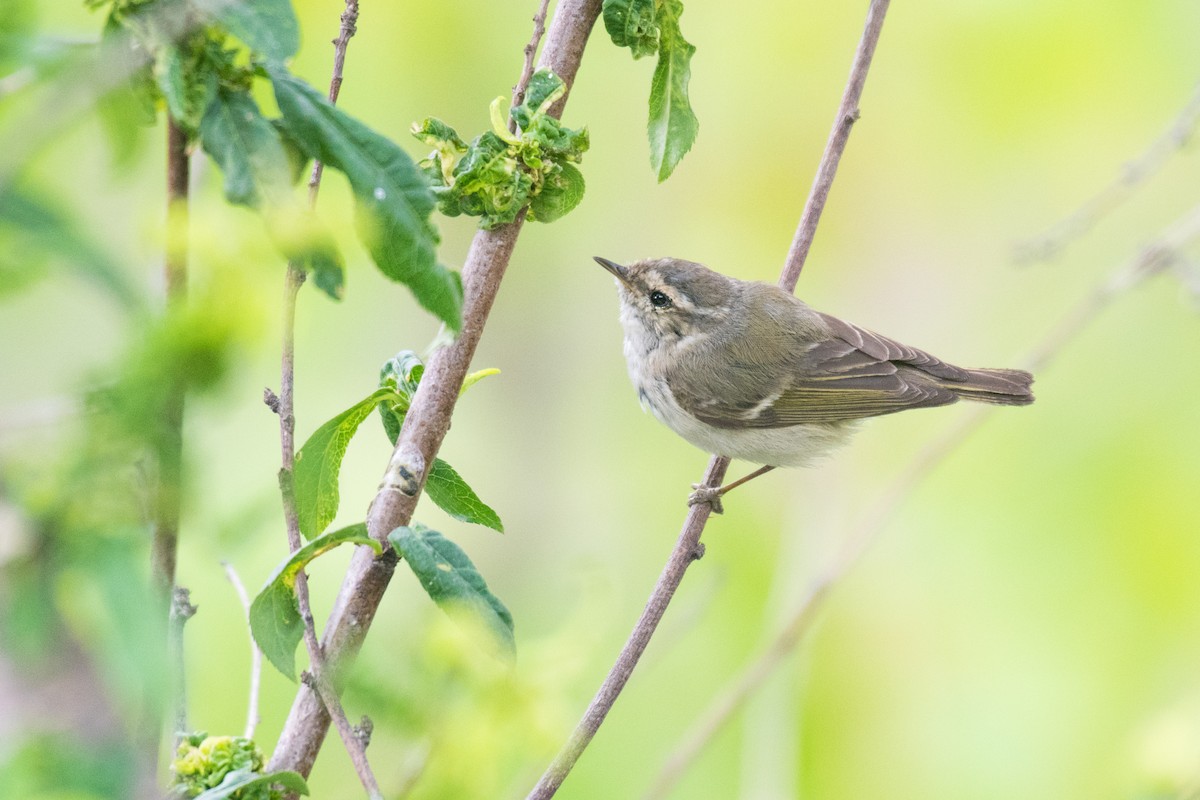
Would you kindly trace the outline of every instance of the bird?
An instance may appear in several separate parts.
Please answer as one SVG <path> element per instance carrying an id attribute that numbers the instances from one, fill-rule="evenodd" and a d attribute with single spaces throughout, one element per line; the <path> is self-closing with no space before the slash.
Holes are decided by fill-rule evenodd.
<path id="1" fill-rule="evenodd" d="M 744 479 L 719 487 L 695 486 L 688 504 L 706 503 L 721 514 L 721 497 L 737 485 L 777 467 L 808 466 L 847 441 L 862 419 L 912 409 L 948 405 L 962 399 L 998 405 L 1026 405 L 1033 402 L 1031 373 L 1016 369 L 967 369 L 947 363 L 930 354 L 816 310 L 777 285 L 739 280 L 694 262 L 676 258 L 642 259 L 626 266 L 602 257 L 593 258 L 616 279 L 628 372 L 642 405 L 680 437 L 706 452 L 762 465 Z"/>

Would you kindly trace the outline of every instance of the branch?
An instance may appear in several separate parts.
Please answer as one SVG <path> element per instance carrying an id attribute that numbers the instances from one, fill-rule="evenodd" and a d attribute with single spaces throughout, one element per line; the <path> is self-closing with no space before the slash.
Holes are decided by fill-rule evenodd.
<path id="1" fill-rule="evenodd" d="M 1134 190 L 1151 177 L 1175 154 L 1187 145 L 1200 122 L 1200 85 L 1198 85 L 1186 105 L 1167 128 L 1140 157 L 1126 165 L 1118 178 L 1065 218 L 1040 235 L 1017 244 L 1014 255 L 1016 262 L 1026 264 L 1048 260 L 1056 256 L 1071 243 L 1088 232 L 1106 215 L 1112 212 L 1131 196 Z"/>
<path id="2" fill-rule="evenodd" d="M 161 441 L 158 454 L 158 481 L 151 558 L 153 577 L 165 612 L 170 604 L 175 580 L 180 509 L 180 489 L 185 377 L 173 374 L 161 413 Z M 164 278 L 167 313 L 179 310 L 187 298 L 188 244 L 188 199 L 189 167 L 186 134 L 173 119 L 168 119 L 167 138 L 167 196 L 166 244 L 164 260 Z"/>
<path id="3" fill-rule="evenodd" d="M 544 33 L 549 0 L 540 0 L 539 10 L 533 18 L 534 28 L 530 41 L 524 48 L 524 65 L 518 82 L 514 87 L 510 104 L 513 109 L 523 102 L 526 91 L 534 70 L 534 59 L 538 45 Z M 510 117 L 509 124 L 510 133 L 516 133 L 516 120 Z"/>
<path id="4" fill-rule="evenodd" d="M 284 312 L 280 393 L 272 405 L 280 417 L 281 465 L 279 480 L 290 551 L 294 553 L 302 547 L 294 489 L 294 335 L 296 298 L 307 274 L 295 263 L 289 262 L 285 279 Z M 372 800 L 383 797 L 366 755 L 364 742 L 354 733 L 331 680 L 323 652 L 317 637 L 305 571 L 297 573 L 294 587 L 300 616 L 304 625 L 304 638 L 309 658 L 310 682 L 328 715 L 332 718 L 361 782 Z M 330 102 L 335 104 L 341 88 L 347 46 L 357 28 L 358 0 L 346 0 L 346 8 L 340 18 L 339 36 L 333 41 L 335 53 L 329 95 Z M 318 160 L 313 166 L 309 182 L 309 204 L 315 207 L 324 167 Z"/>
<path id="5" fill-rule="evenodd" d="M 448 429 L 460 387 L 480 338 L 524 220 L 522 216 L 515 223 L 476 233 L 462 271 L 464 289 L 463 328 L 456 341 L 432 354 L 409 410 L 379 490 L 369 509 L 367 523 L 372 536 L 384 543 L 389 532 L 410 522 L 425 478 L 426 466 L 431 465 Z M 357 548 L 324 631 L 322 644 L 328 669 L 335 680 L 361 647 L 398 560 L 390 546 L 377 558 L 370 548 Z M 301 685 L 268 769 L 291 769 L 308 776 L 331 721 L 319 699 L 309 687 Z M 539 64 L 555 71 L 570 88 L 574 81 L 588 36 L 600 12 L 601 0 L 564 0 L 557 8 Z M 566 96 L 549 109 L 556 116 L 561 115 Z"/>
<path id="6" fill-rule="evenodd" d="M 887 489 L 847 539 L 840 555 L 810 582 L 801 601 L 778 634 L 757 659 L 742 671 L 697 720 L 664 765 L 644 800 L 663 799 L 708 744 L 803 640 L 831 589 L 858 563 L 913 491 L 995 413 L 996 406 L 975 405 L 925 447 Z M 1150 277 L 1162 271 L 1180 259 L 1182 247 L 1200 236 L 1200 207 L 1195 208 L 1164 232 L 1157 242 L 1114 272 L 1067 313 L 1022 362 L 1031 373 L 1043 371 L 1084 329 L 1115 301 Z"/>
<path id="7" fill-rule="evenodd" d="M 572 734 L 529 795 L 527 800 L 544 800 L 554 795 L 596 733 L 624 687 L 654 632 L 690 564 L 704 554 L 700 539 L 711 512 L 711 505 L 698 504 L 690 507 L 680 535 L 643 611 L 620 655 Z M 856 52 L 847 85 L 793 242 L 779 280 L 782 287 L 792 291 L 806 258 L 853 123 L 858 117 L 858 104 L 890 0 L 872 0 L 863 35 Z M 715 456 L 709 462 L 702 486 L 719 487 L 730 462 L 727 457 Z"/>
<path id="8" fill-rule="evenodd" d="M 168 647 L 173 675 L 174 739 L 177 746 L 181 736 L 188 731 L 184 651 L 184 625 L 197 612 L 197 607 L 190 603 L 190 591 L 182 587 L 176 587 L 173 591 L 170 606 L 168 628 Z"/>
<path id="9" fill-rule="evenodd" d="M 231 563 L 227 561 L 222 562 L 228 579 L 233 586 L 243 607 L 246 618 L 251 652 L 251 670 L 247 709 L 247 718 L 243 738 L 252 739 L 260 719 L 259 702 L 262 666 L 262 653 L 249 627 L 249 615 L 251 602 L 243 583 Z"/>

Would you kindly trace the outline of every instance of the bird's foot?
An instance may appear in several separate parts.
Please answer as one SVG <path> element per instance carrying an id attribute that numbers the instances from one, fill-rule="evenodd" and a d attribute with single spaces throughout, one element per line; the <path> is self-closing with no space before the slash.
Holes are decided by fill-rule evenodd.
<path id="1" fill-rule="evenodd" d="M 699 484 L 692 484 L 693 492 L 689 495 L 688 504 L 690 506 L 702 504 L 708 504 L 714 514 L 723 514 L 724 509 L 721 498 L 724 493 L 723 489 L 719 487 L 712 487 Z"/>

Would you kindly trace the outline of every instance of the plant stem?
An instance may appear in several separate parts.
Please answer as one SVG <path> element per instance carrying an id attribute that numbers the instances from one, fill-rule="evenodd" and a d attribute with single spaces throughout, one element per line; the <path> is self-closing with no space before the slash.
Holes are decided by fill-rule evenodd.
<path id="1" fill-rule="evenodd" d="M 228 579 L 233 586 L 245 613 L 251 651 L 251 670 L 247 706 L 247 717 L 243 737 L 252 740 L 260 720 L 259 701 L 263 655 L 249 628 L 249 615 L 251 602 L 245 587 L 236 571 L 230 562 L 222 561 Z"/>
<path id="2" fill-rule="evenodd" d="M 285 279 L 283 335 L 281 365 L 281 387 L 276 406 L 280 417 L 281 467 L 279 477 L 289 548 L 294 553 L 302 547 L 294 489 L 295 446 L 294 441 L 294 346 L 295 310 L 298 293 L 306 278 L 305 272 L 295 263 L 289 262 Z M 329 674 L 322 649 L 317 637 L 305 571 L 297 573 L 294 587 L 300 616 L 304 625 L 304 638 L 309 658 L 310 684 L 335 725 L 363 786 L 372 800 L 377 800 L 383 796 L 366 755 L 364 742 L 357 736 L 347 718 Z M 339 36 L 334 40 L 334 63 L 328 96 L 331 103 L 335 103 L 341 89 L 347 46 L 357 29 L 358 0 L 346 0 L 345 9 L 340 18 Z M 318 160 L 313 166 L 309 182 L 309 204 L 315 207 L 323 172 L 323 164 Z"/>
<path id="3" fill-rule="evenodd" d="M 890 0 L 872 0 L 862 35 L 853 60 L 850 74 L 826 146 L 779 280 L 779 286 L 793 292 L 807 258 L 843 152 L 847 144 L 851 129 L 860 116 L 859 103 Z"/>
<path id="4" fill-rule="evenodd" d="M 180 512 L 180 483 L 182 468 L 182 434 L 184 407 L 184 376 L 173 374 L 161 413 L 161 437 L 158 442 L 158 479 L 151 558 L 153 576 L 165 614 L 170 604 L 175 579 Z M 171 118 L 167 130 L 167 241 L 164 258 L 164 275 L 166 314 L 176 313 L 186 303 L 188 263 L 188 197 L 189 169 L 186 134 Z"/>
<path id="5" fill-rule="evenodd" d="M 403 425 L 380 488 L 369 510 L 367 522 L 371 535 L 384 543 L 389 532 L 411 521 L 425 476 L 446 434 L 461 386 L 482 333 L 523 223 L 523 215 L 515 223 L 476 233 L 462 271 L 464 287 L 463 327 L 456 341 L 432 354 Z M 322 636 L 324 652 L 335 683 L 341 669 L 353 659 L 363 642 L 396 565 L 396 553 L 386 544 L 384 554 L 376 558 L 371 548 L 357 548 Z M 553 70 L 570 88 L 578 71 L 587 38 L 600 12 L 601 0 L 563 0 L 556 10 L 539 64 Z M 323 706 L 308 686 L 300 687 L 268 769 L 289 769 L 308 775 L 330 724 Z M 566 96 L 548 110 L 555 116 L 561 115 Z M 417 480 L 400 479 L 402 470 Z"/>
<path id="6" fill-rule="evenodd" d="M 171 616 L 176 573 L 181 497 L 183 425 L 186 377 L 175 371 L 170 373 L 153 440 L 157 465 L 150 560 L 154 596 L 168 651 L 174 648 Z M 163 272 L 166 316 L 180 312 L 187 300 L 189 238 L 188 233 L 188 203 L 189 169 L 187 134 L 168 114 L 166 152 L 166 241 Z M 155 703 L 147 704 L 148 713 L 142 724 L 149 775 L 155 775 L 162 736 L 162 718 L 153 711 Z M 180 659 L 170 662 L 180 671 L 170 678 L 174 687 L 172 720 L 186 719 L 185 698 Z"/>
<path id="7" fill-rule="evenodd" d="M 688 566 L 704 552 L 700 539 L 711 511 L 708 505 L 691 506 L 676 544 L 643 612 L 620 655 L 571 736 L 528 796 L 528 800 L 544 800 L 553 796 L 595 734 L 625 685 L 679 585 Z M 890 0 L 873 0 L 838 112 L 793 242 L 778 283 L 789 291 L 793 290 L 808 253 L 853 122 L 858 118 L 858 104 Z M 729 464 L 729 458 L 713 456 L 701 485 L 713 488 L 719 487 Z"/>
<path id="8" fill-rule="evenodd" d="M 545 21 L 548 10 L 548 0 L 540 0 L 540 6 L 533 18 L 534 27 L 531 38 L 524 48 L 524 65 L 518 83 L 514 86 L 510 105 L 514 109 L 523 102 L 526 91 L 534 70 L 534 63 L 537 47 L 545 31 Z M 516 121 L 510 117 L 508 125 L 510 133 L 516 133 Z"/>

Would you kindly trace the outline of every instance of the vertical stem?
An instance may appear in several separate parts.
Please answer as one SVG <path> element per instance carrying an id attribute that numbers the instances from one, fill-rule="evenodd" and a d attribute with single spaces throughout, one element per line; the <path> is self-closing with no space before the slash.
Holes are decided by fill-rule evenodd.
<path id="1" fill-rule="evenodd" d="M 171 375 L 171 382 L 161 414 L 161 437 L 158 443 L 158 479 L 151 561 L 155 583 L 165 612 L 170 601 L 175 579 L 180 510 L 180 484 L 182 468 L 182 436 L 184 405 L 184 375 Z M 164 267 L 166 314 L 175 313 L 186 303 L 188 262 L 188 197 L 189 169 L 186 134 L 172 118 L 168 123 L 167 156 L 167 234 Z"/>
<path id="2" fill-rule="evenodd" d="M 158 471 L 153 510 L 153 530 L 151 548 L 151 572 L 156 605 L 166 645 L 172 650 L 170 619 L 175 583 L 181 500 L 183 425 L 186 380 L 184 375 L 174 371 L 169 377 L 154 440 Z M 187 133 L 168 115 L 166 159 L 166 243 L 164 257 L 165 314 L 171 315 L 182 309 L 187 299 L 188 253 L 188 200 L 189 170 Z M 152 777 L 156 772 L 161 741 L 162 721 L 155 702 L 148 702 L 146 715 L 142 723 L 148 774 Z M 175 685 L 173 717 L 176 721 L 186 717 L 182 669 L 177 666 L 171 682 Z M 174 664 L 181 664 L 181 657 Z"/>

